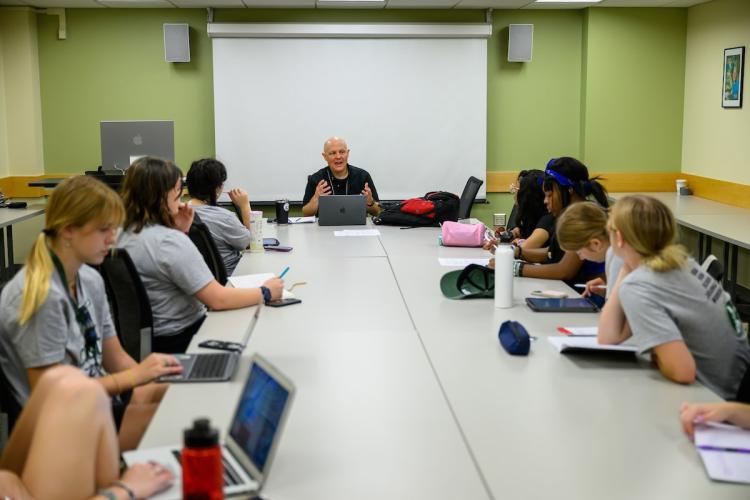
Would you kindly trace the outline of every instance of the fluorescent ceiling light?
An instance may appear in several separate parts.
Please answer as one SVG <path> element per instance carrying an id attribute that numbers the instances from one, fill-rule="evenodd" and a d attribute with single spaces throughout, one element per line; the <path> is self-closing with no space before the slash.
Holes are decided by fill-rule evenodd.
<path id="1" fill-rule="evenodd" d="M 598 3 L 602 1 L 603 0 L 535 0 L 536 3 Z"/>
<path id="2" fill-rule="evenodd" d="M 317 4 L 351 4 L 374 5 L 380 5 L 385 4 L 385 0 L 317 0 Z"/>

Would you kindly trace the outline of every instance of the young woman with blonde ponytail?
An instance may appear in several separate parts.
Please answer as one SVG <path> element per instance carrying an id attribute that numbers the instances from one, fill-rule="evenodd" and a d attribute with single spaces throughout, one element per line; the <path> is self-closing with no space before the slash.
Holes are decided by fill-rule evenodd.
<path id="1" fill-rule="evenodd" d="M 730 297 L 712 277 L 706 274 L 675 240 L 677 232 L 675 219 L 669 209 L 655 198 L 638 195 L 622 198 L 616 203 L 609 218 L 610 241 L 616 254 L 622 258 L 623 264 L 600 319 L 598 339 L 602 344 L 618 344 L 630 338 L 641 353 L 650 352 L 654 361 L 664 376 L 679 383 L 692 383 L 696 378 L 724 399 L 736 399 L 750 362 L 750 347 Z M 624 325 L 619 328 L 610 328 L 610 323 Z M 625 321 L 618 323 L 617 315 L 622 315 Z"/>
<path id="2" fill-rule="evenodd" d="M 124 449 L 135 448 L 164 392 L 165 386 L 147 383 L 159 376 L 181 372 L 181 365 L 172 355 L 152 354 L 138 365 L 124 350 L 117 337 L 112 321 L 102 278 L 97 271 L 86 264 L 99 265 L 115 242 L 118 229 L 124 217 L 123 205 L 117 193 L 96 179 L 82 176 L 65 180 L 52 193 L 46 207 L 45 228 L 35 242 L 25 265 L 5 287 L 0 298 L 0 359 L 12 393 L 18 403 L 23 406 L 43 373 L 55 365 L 64 364 L 76 366 L 101 383 L 110 395 L 117 396 L 114 408 L 125 413 L 115 415 L 116 419 L 122 418 L 119 441 Z M 132 392 L 131 405 L 126 403 Z"/>

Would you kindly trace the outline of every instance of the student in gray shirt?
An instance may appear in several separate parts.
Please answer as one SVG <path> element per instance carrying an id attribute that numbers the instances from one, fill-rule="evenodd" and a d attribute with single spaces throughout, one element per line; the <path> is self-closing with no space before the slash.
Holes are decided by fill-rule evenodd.
<path id="1" fill-rule="evenodd" d="M 25 266 L 5 287 L 0 298 L 0 359 L 13 396 L 22 408 L 42 374 L 55 365 L 64 364 L 76 366 L 89 376 L 98 380 L 111 396 L 121 395 L 132 390 L 131 405 L 142 405 L 141 410 L 128 412 L 121 425 L 121 446 L 130 450 L 137 444 L 165 391 L 165 384 L 146 384 L 158 376 L 181 372 L 180 363 L 172 356 L 154 353 L 138 364 L 123 349 L 115 333 L 102 278 L 89 264 L 100 265 L 115 241 L 115 236 L 124 214 L 122 202 L 113 190 L 92 177 L 80 176 L 65 180 L 53 191 L 46 207 L 45 228 L 34 244 Z M 116 421 L 123 417 L 124 405 L 116 405 Z"/>
<path id="2" fill-rule="evenodd" d="M 241 222 L 235 213 L 221 207 L 217 206 L 217 199 L 221 193 L 227 177 L 225 166 L 217 160 L 208 158 L 193 162 L 186 176 L 186 183 L 191 198 L 189 203 L 194 209 L 196 214 L 209 230 L 225 266 L 227 275 L 231 275 L 240 259 L 242 250 L 248 247 L 251 239 L 250 226 L 250 205 L 247 192 L 240 188 L 234 188 L 228 192 L 230 198 L 240 212 Z"/>
<path id="3" fill-rule="evenodd" d="M 130 254 L 150 300 L 154 323 L 154 340 L 152 346 L 155 351 L 178 353 L 184 352 L 204 319 L 206 307 L 216 310 L 241 308 L 282 297 L 283 281 L 277 278 L 268 279 L 261 287 L 249 289 L 224 287 L 215 280 L 198 250 L 186 234 L 193 221 L 193 208 L 181 202 L 182 186 L 182 173 L 172 162 L 152 157 L 144 157 L 135 161 L 127 170 L 122 191 L 126 214 L 124 228 L 117 245 Z"/>
<path id="4" fill-rule="evenodd" d="M 651 197 L 639 195 L 625 197 L 616 203 L 609 220 L 610 237 L 615 253 L 622 258 L 623 264 L 599 323 L 609 321 L 610 315 L 624 314 L 626 321 L 623 329 L 599 329 L 599 343 L 617 344 L 631 337 L 640 352 L 649 352 L 664 376 L 679 383 L 692 383 L 696 378 L 723 398 L 735 399 L 750 364 L 750 349 L 736 310 L 729 296 L 713 278 L 702 271 L 695 261 L 688 257 L 682 247 L 674 244 L 676 225 L 673 215 L 663 203 Z"/>

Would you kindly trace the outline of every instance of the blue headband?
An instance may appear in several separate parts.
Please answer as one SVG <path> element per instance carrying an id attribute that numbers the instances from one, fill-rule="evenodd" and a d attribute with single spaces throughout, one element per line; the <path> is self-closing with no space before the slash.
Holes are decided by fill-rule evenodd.
<path id="1" fill-rule="evenodd" d="M 558 158 L 553 158 L 549 160 L 546 166 L 545 175 L 551 177 L 562 187 L 575 188 L 575 183 L 563 175 L 552 170 L 551 166 Z M 544 177 L 539 177 L 537 182 L 542 185 L 544 181 Z"/>

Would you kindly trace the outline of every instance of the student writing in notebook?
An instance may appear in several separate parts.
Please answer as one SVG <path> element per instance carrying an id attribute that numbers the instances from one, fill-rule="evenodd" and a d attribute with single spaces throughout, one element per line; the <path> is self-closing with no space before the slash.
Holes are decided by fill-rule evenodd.
<path id="1" fill-rule="evenodd" d="M 604 344 L 617 344 L 629 339 L 641 353 L 650 353 L 663 376 L 680 383 L 691 383 L 697 378 L 706 386 L 725 399 L 735 399 L 750 364 L 750 347 L 730 297 L 712 277 L 706 274 L 675 240 L 677 231 L 675 219 L 667 206 L 655 198 L 639 195 L 622 198 L 613 207 L 608 223 L 611 245 L 623 263 L 601 316 L 598 340 Z M 601 327 L 608 314 L 621 315 L 624 321 L 622 328 Z"/>
<path id="2" fill-rule="evenodd" d="M 0 463 L 0 498 L 19 500 L 43 499 L 48 500 L 77 500 L 92 499 L 99 500 L 147 498 L 167 487 L 175 478 L 169 470 L 155 463 L 137 464 L 120 475 L 119 452 L 111 412 L 109 398 L 103 387 L 72 367 L 59 366 L 50 369 L 41 376 L 4 449 Z"/>
<path id="3" fill-rule="evenodd" d="M 235 288 L 222 286 L 214 278 L 200 253 L 186 234 L 193 220 L 193 208 L 181 202 L 182 186 L 181 171 L 171 162 L 156 158 L 144 157 L 135 161 L 126 172 L 122 192 L 126 213 L 124 229 L 116 246 L 128 250 L 149 296 L 154 322 L 153 350 L 162 352 L 183 353 L 205 318 L 206 306 L 214 310 L 232 309 L 250 306 L 282 297 L 283 281 L 278 278 L 271 278 L 258 288 Z"/>
<path id="4" fill-rule="evenodd" d="M 221 193 L 227 177 L 225 166 L 217 160 L 208 158 L 193 162 L 186 176 L 186 184 L 191 198 L 189 202 L 202 223 L 208 228 L 224 263 L 228 275 L 232 274 L 241 257 L 241 251 L 249 246 L 251 238 L 250 227 L 250 205 L 248 195 L 244 189 L 236 188 L 229 191 L 228 195 L 239 211 L 241 222 L 235 213 L 217 205 L 217 200 Z"/>
<path id="5" fill-rule="evenodd" d="M 697 423 L 714 422 L 727 422 L 749 430 L 750 430 L 750 404 L 734 402 L 723 402 L 719 403 L 697 403 L 693 404 L 683 403 L 680 409 L 680 420 L 684 431 L 691 438 L 693 438 L 694 432 L 694 425 Z"/>
<path id="6" fill-rule="evenodd" d="M 156 377 L 181 372 L 181 365 L 172 355 L 152 354 L 139 364 L 122 349 L 113 324 L 102 278 L 97 271 L 88 265 L 100 265 L 114 243 L 117 230 L 123 218 L 123 206 L 117 194 L 103 183 L 91 177 L 80 176 L 64 180 L 52 193 L 47 204 L 44 229 L 34 244 L 26 264 L 5 287 L 0 298 L 0 359 L 12 393 L 22 408 L 42 375 L 55 365 L 64 364 L 77 366 L 88 375 L 97 379 L 115 399 L 113 407 L 117 421 L 121 420 L 120 443 L 125 450 L 136 446 L 166 389 L 165 384 L 147 384 Z"/>

